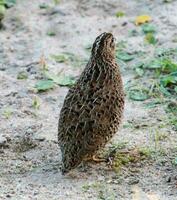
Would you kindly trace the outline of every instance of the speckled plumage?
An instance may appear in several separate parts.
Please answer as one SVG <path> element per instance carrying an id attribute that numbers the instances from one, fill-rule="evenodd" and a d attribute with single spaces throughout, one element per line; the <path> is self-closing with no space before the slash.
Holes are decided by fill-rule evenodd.
<path id="1" fill-rule="evenodd" d="M 60 113 L 58 128 L 58 139 L 62 154 L 62 172 L 65 173 L 79 165 L 84 159 L 93 155 L 108 142 L 117 131 L 120 124 L 124 107 L 124 97 L 123 86 L 120 72 L 115 60 L 115 44 L 113 36 L 111 33 L 104 33 L 97 37 L 93 45 L 90 59 L 80 77 L 74 86 L 69 90 Z"/>

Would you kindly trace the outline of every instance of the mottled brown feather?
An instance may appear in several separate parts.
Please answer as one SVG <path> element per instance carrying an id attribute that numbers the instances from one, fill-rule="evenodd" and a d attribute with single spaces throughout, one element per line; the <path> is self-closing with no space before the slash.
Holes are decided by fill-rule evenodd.
<path id="1" fill-rule="evenodd" d="M 58 139 L 62 154 L 62 172 L 65 173 L 74 168 L 81 163 L 83 159 L 94 154 L 110 140 L 117 131 L 120 124 L 124 107 L 124 97 L 123 86 L 120 72 L 115 60 L 115 45 L 113 35 L 110 33 L 104 33 L 97 37 L 93 45 L 90 59 L 84 70 L 74 86 L 69 90 L 60 113 L 58 128 Z"/>

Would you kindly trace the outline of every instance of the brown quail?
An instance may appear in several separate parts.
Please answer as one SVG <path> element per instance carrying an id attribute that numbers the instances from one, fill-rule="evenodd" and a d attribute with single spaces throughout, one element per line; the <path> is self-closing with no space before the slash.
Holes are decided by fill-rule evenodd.
<path id="1" fill-rule="evenodd" d="M 90 58 L 84 70 L 74 86 L 69 90 L 60 113 L 58 128 L 58 139 L 62 154 L 62 172 L 63 174 L 78 166 L 83 160 L 94 155 L 97 151 L 107 143 L 117 131 L 119 126 L 120 125 L 124 107 L 124 96 L 122 80 L 119 68 L 115 59 L 115 43 L 113 35 L 110 33 L 103 33 L 97 37 L 93 45 Z"/>

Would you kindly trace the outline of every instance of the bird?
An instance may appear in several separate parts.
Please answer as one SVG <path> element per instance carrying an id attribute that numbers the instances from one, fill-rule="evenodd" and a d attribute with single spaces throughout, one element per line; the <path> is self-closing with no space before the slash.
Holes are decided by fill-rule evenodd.
<path id="1" fill-rule="evenodd" d="M 95 39 L 91 51 L 91 55 L 82 73 L 74 85 L 69 89 L 60 112 L 58 127 L 58 143 L 60 147 L 62 155 L 62 164 L 61 171 L 63 175 L 66 174 L 75 168 L 88 158 L 94 157 L 99 150 L 104 147 L 113 136 L 117 132 L 122 120 L 124 107 L 124 96 L 123 83 L 120 68 L 116 62 L 115 52 L 116 50 L 116 46 L 115 39 L 112 33 L 108 33 L 104 32 Z"/>

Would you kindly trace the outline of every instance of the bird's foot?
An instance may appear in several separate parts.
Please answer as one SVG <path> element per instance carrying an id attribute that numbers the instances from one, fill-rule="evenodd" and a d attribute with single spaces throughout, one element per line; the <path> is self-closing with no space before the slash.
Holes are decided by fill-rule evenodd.
<path id="1" fill-rule="evenodd" d="M 97 155 L 92 155 L 94 156 L 87 157 L 83 160 L 86 161 L 93 161 L 98 163 L 101 162 L 106 162 L 106 159 L 98 157 Z"/>
<path id="2" fill-rule="evenodd" d="M 105 162 L 107 160 L 105 158 L 101 158 L 96 156 L 97 155 L 93 155 L 92 158 L 93 161 L 96 162 Z"/>

